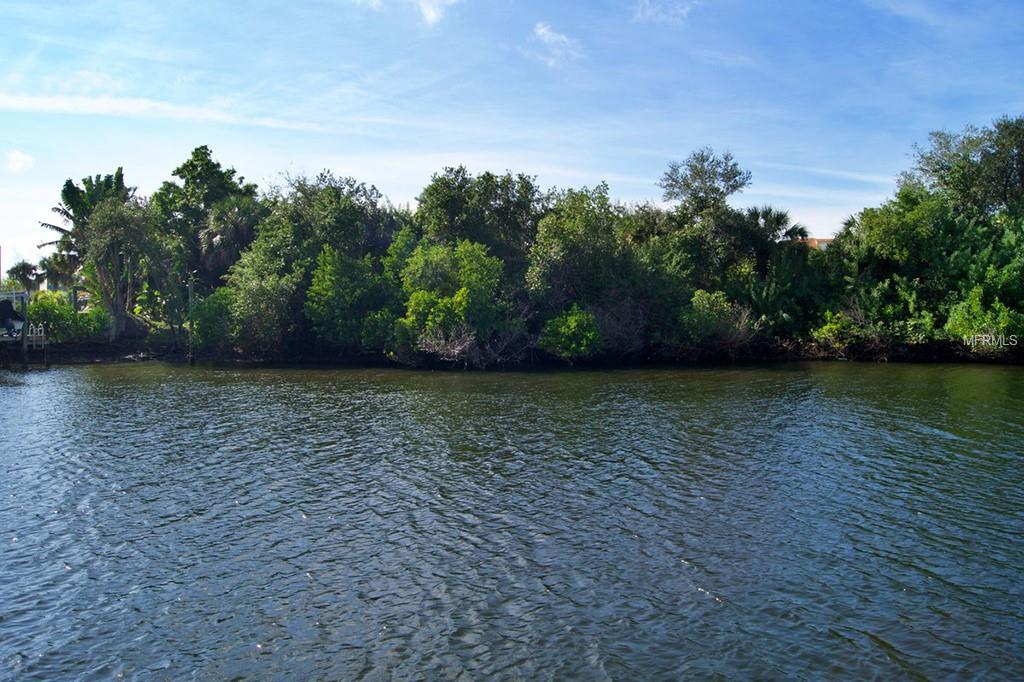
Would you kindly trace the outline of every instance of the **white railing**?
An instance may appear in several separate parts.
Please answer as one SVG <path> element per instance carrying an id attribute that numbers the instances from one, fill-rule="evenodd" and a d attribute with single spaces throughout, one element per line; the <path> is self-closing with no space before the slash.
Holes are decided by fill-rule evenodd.
<path id="1" fill-rule="evenodd" d="M 40 348 L 46 345 L 47 341 L 45 333 L 45 327 L 44 323 L 34 324 L 29 323 L 27 331 L 27 341 L 30 347 L 35 348 Z"/>

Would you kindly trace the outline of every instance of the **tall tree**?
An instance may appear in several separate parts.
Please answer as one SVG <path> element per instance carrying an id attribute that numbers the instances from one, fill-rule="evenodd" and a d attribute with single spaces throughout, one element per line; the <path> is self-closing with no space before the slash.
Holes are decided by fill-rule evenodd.
<path id="1" fill-rule="evenodd" d="M 123 203 L 128 201 L 134 192 L 134 188 L 127 187 L 124 182 L 123 170 L 120 166 L 113 174 L 83 178 L 81 188 L 70 179 L 66 180 L 61 192 L 61 202 L 51 210 L 61 218 L 63 225 L 41 222 L 42 226 L 58 233 L 58 237 L 55 241 L 39 244 L 40 248 L 55 246 L 58 253 L 67 259 L 66 269 L 78 270 L 84 260 L 84 235 L 91 214 L 98 205 L 108 199 L 114 199 Z"/>
<path id="2" fill-rule="evenodd" d="M 146 204 L 137 200 L 123 202 L 116 198 L 109 198 L 95 207 L 85 229 L 85 256 L 86 266 L 92 273 L 95 287 L 102 298 L 111 315 L 112 321 L 110 332 L 111 341 L 115 339 L 125 331 L 128 316 L 133 309 L 139 281 L 140 265 L 150 221 Z"/>
<path id="3" fill-rule="evenodd" d="M 989 127 L 980 128 L 969 126 L 959 133 L 941 131 L 931 133 L 928 147 L 917 148 L 917 162 L 916 177 L 922 179 L 927 186 L 947 193 L 959 212 L 984 215 L 1002 210 L 1016 216 L 1024 215 L 1024 116 L 1012 117 L 1000 117 Z"/>
<path id="4" fill-rule="evenodd" d="M 185 252 L 185 268 L 188 273 L 195 273 L 200 287 L 205 291 L 211 290 L 220 284 L 226 271 L 225 256 L 238 255 L 254 238 L 254 227 L 260 213 L 250 202 L 237 202 L 239 196 L 255 201 L 256 185 L 247 182 L 232 168 L 225 168 L 212 158 L 212 150 L 204 145 L 194 149 L 188 159 L 172 172 L 181 182 L 168 181 L 153 195 L 152 202 L 161 215 L 164 228 L 179 235 Z M 235 199 L 232 206 L 218 207 L 219 203 Z"/>
<path id="5" fill-rule="evenodd" d="M 535 238 L 540 220 L 550 208 L 551 197 L 538 188 L 535 178 L 522 174 L 506 173 L 502 175 L 486 172 L 474 177 L 464 166 L 446 168 L 440 173 L 433 176 L 418 198 L 418 209 L 416 215 L 428 236 L 438 242 L 453 244 L 463 238 L 487 245 L 492 253 L 502 259 L 512 275 L 518 277 L 526 269 L 529 249 Z"/>
<path id="6" fill-rule="evenodd" d="M 718 156 L 711 147 L 704 147 L 692 153 L 684 162 L 671 162 L 659 183 L 664 192 L 663 196 L 666 201 L 677 201 L 693 218 L 697 218 L 706 211 L 724 206 L 729 196 L 741 191 L 751 183 L 751 173 L 741 168 L 728 151 Z"/>

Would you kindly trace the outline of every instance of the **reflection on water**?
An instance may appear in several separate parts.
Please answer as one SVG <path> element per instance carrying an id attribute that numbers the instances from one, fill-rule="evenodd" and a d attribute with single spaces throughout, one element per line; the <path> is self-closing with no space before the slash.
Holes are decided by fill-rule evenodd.
<path id="1" fill-rule="evenodd" d="M 60 369 L 0 376 L 4 416 L 0 437 L 0 677 L 207 679 L 513 678 L 536 679 L 825 678 L 1024 677 L 1024 417 L 1024 373 L 1021 368 L 820 364 L 758 368 L 529 374 L 190 369 L 152 365 Z"/>

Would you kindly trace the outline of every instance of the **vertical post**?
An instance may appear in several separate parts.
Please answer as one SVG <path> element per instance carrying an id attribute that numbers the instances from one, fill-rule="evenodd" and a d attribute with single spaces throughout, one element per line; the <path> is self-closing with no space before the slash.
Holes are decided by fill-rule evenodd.
<path id="1" fill-rule="evenodd" d="M 21 332 L 22 358 L 22 370 L 28 370 L 28 331 L 29 323 L 27 309 L 27 303 L 28 293 L 25 291 L 21 304 L 21 314 L 23 318 Z"/>
<path id="2" fill-rule="evenodd" d="M 194 347 L 194 323 L 193 312 L 194 306 L 193 302 L 194 278 L 190 272 L 188 283 L 188 305 L 189 325 L 188 348 L 188 358 L 190 366 L 195 364 Z"/>

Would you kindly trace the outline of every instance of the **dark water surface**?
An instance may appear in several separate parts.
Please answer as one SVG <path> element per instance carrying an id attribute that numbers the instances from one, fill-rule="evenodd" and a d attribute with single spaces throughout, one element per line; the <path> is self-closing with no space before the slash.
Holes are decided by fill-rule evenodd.
<path id="1" fill-rule="evenodd" d="M 818 364 L 754 368 L 528 374 L 195 369 L 148 364 L 0 374 L 0 679 L 621 679 L 1022 679 L 1024 669 L 1024 368 Z"/>

